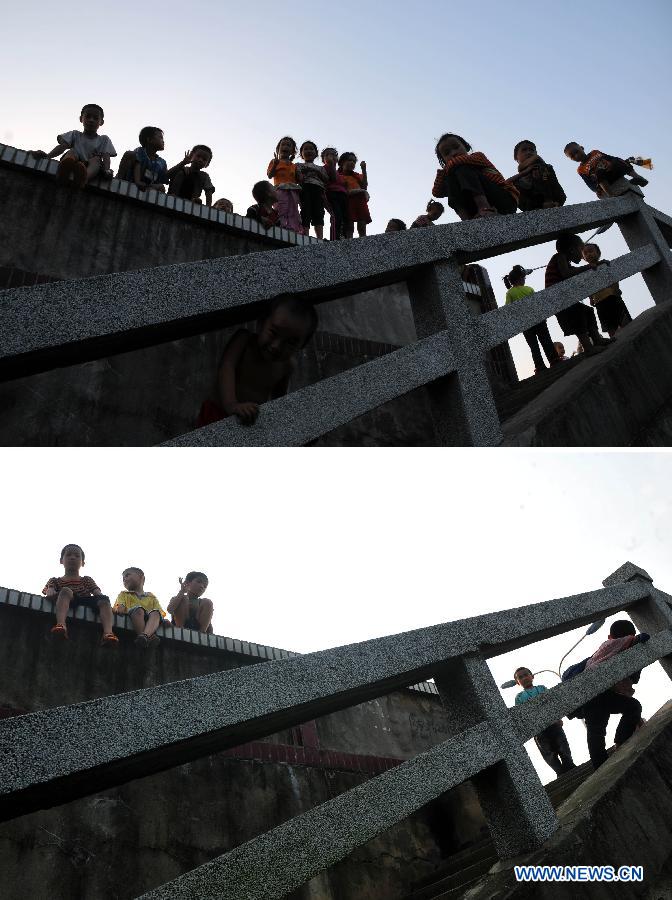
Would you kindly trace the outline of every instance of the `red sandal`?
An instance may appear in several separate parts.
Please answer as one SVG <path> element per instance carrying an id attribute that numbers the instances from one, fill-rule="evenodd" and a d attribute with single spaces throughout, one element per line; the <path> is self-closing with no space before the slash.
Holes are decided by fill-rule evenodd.
<path id="1" fill-rule="evenodd" d="M 112 633 L 104 633 L 101 639 L 100 645 L 103 647 L 109 647 L 116 646 L 120 643 L 116 635 Z"/>
<path id="2" fill-rule="evenodd" d="M 68 635 L 66 626 L 62 624 L 55 624 L 51 629 L 51 633 L 53 637 L 62 639 L 63 640 L 68 640 Z"/>

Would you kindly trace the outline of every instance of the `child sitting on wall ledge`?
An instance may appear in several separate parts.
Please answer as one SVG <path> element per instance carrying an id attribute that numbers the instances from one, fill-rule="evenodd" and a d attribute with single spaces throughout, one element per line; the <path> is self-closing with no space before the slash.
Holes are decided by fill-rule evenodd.
<path id="1" fill-rule="evenodd" d="M 630 176 L 631 183 L 643 187 L 648 184 L 648 180 L 636 174 L 631 163 L 626 160 L 606 154 L 598 150 L 591 150 L 587 155 L 583 146 L 573 141 L 567 144 L 564 149 L 565 155 L 570 159 L 578 163 L 577 172 L 591 190 L 601 197 L 612 196 L 612 185 L 626 175 Z"/>
<path id="2" fill-rule="evenodd" d="M 206 633 L 213 633 L 213 628 L 211 622 L 214 609 L 212 601 L 202 596 L 209 583 L 206 575 L 202 572 L 192 571 L 187 574 L 184 579 L 179 578 L 180 590 L 170 601 L 167 608 L 172 618 L 172 624 L 176 627 L 185 628 Z"/>
<path id="3" fill-rule="evenodd" d="M 232 337 L 222 354 L 217 375 L 216 400 L 207 400 L 202 404 L 196 427 L 202 427 L 232 415 L 236 415 L 242 424 L 251 425 L 257 420 L 260 405 L 287 394 L 290 377 L 294 368 L 294 355 L 308 343 L 318 325 L 318 315 L 310 302 L 289 294 L 276 297 L 271 303 L 267 314 L 259 320 L 257 333 L 240 328 Z"/>
<path id="4" fill-rule="evenodd" d="M 128 615 L 137 636 L 135 642 L 139 646 L 144 649 L 158 644 L 160 640 L 156 634 L 159 625 L 162 619 L 166 615 L 154 594 L 144 591 L 145 575 L 140 568 L 131 566 L 124 570 L 122 577 L 125 590 L 119 593 L 112 611 L 119 614 Z"/>
<path id="5" fill-rule="evenodd" d="M 566 201 L 566 195 L 558 180 L 553 167 L 545 162 L 539 155 L 535 144 L 529 140 L 521 140 L 514 148 L 514 159 L 518 164 L 518 173 L 506 180 L 518 189 L 520 195 L 518 204 L 521 211 L 528 211 L 545 208 L 561 207 Z"/>
<path id="6" fill-rule="evenodd" d="M 211 206 L 215 188 L 208 174 L 203 171 L 212 161 L 212 150 L 205 145 L 195 145 L 192 150 L 187 152 L 183 160 L 170 170 L 171 174 L 168 193 L 184 200 L 201 203 L 201 194 L 205 192 L 207 206 Z"/>
<path id="7" fill-rule="evenodd" d="M 256 221 L 265 228 L 268 229 L 280 224 L 280 219 L 278 211 L 274 205 L 277 202 L 278 196 L 276 189 L 270 182 L 261 180 L 252 187 L 252 194 L 257 203 L 248 208 L 246 216 Z"/>
<path id="8" fill-rule="evenodd" d="M 168 170 L 165 160 L 158 156 L 158 152 L 164 150 L 164 132 L 156 126 L 147 126 L 142 128 L 139 134 L 139 140 L 140 146 L 134 150 L 125 152 L 122 157 L 116 177 L 122 180 L 131 181 L 142 191 L 150 189 L 164 193 L 171 176 L 180 168 L 180 164 Z"/>
<path id="9" fill-rule="evenodd" d="M 118 639 L 113 632 L 113 615 L 109 598 L 103 594 L 93 579 L 87 576 L 80 576 L 80 569 L 85 565 L 85 553 L 79 545 L 69 544 L 62 549 L 60 559 L 65 571 L 63 577 L 51 577 L 41 592 L 49 598 L 55 598 L 55 609 L 56 623 L 50 631 L 55 638 L 68 639 L 66 620 L 69 607 L 85 606 L 99 613 L 103 630 L 101 645 L 106 646 L 118 645 Z"/>
<path id="10" fill-rule="evenodd" d="M 80 120 L 83 126 L 83 131 L 70 131 L 57 136 L 57 146 L 48 153 L 38 150 L 29 152 L 37 158 L 55 157 L 63 154 L 58 167 L 57 178 L 64 182 L 73 182 L 76 187 L 83 188 L 92 179 L 100 175 L 111 177 L 110 158 L 118 155 L 109 137 L 105 135 L 99 135 L 98 130 L 104 123 L 104 113 L 102 108 L 96 104 L 87 104 L 81 109 Z"/>

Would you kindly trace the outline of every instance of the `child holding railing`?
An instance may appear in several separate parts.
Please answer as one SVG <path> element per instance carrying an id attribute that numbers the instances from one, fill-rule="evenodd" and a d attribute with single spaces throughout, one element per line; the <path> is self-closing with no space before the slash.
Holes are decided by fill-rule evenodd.
<path id="1" fill-rule="evenodd" d="M 547 728 L 534 738 L 536 744 L 545 762 L 552 768 L 556 775 L 560 775 L 574 768 L 575 766 L 561 720 Z M 514 679 L 523 689 L 515 698 L 515 704 L 520 705 L 533 699 L 547 691 L 545 685 L 533 685 L 534 677 L 533 673 L 526 667 L 519 667 L 514 673 Z"/>

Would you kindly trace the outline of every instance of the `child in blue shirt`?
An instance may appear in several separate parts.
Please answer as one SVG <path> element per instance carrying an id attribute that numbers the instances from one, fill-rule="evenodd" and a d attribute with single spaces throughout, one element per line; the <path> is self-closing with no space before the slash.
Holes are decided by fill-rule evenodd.
<path id="1" fill-rule="evenodd" d="M 553 770 L 559 776 L 575 767 L 561 720 L 553 724 L 535 737 L 535 741 L 544 760 Z M 542 685 L 533 685 L 534 677 L 530 670 L 524 667 L 519 667 L 514 673 L 514 680 L 524 689 L 515 696 L 515 704 L 519 705 L 535 698 L 548 689 Z"/>
<path id="2" fill-rule="evenodd" d="M 157 154 L 164 149 L 164 132 L 156 126 L 147 126 L 142 128 L 139 134 L 139 140 L 140 146 L 134 150 L 125 152 L 122 157 L 117 174 L 117 178 L 132 182 L 141 190 L 151 189 L 164 193 L 173 170 L 169 172 L 166 161 Z"/>

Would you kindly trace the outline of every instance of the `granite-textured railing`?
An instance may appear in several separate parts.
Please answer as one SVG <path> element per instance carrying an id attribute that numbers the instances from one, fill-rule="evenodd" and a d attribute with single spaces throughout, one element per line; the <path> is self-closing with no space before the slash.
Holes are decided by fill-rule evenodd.
<path id="1" fill-rule="evenodd" d="M 428 386 L 437 440 L 448 445 L 495 445 L 501 442 L 501 428 L 484 362 L 490 349 L 610 284 L 641 272 L 656 304 L 672 299 L 672 257 L 669 250 L 672 219 L 643 203 L 640 189 L 633 188 L 621 197 L 555 209 L 483 219 L 351 241 L 342 241 L 117 274 L 79 281 L 54 283 L 0 293 L 0 379 L 6 380 L 254 320 L 270 297 L 290 291 L 317 303 L 405 280 L 408 284 L 418 341 L 265 405 L 255 427 L 243 427 L 232 417 L 169 441 L 174 446 L 304 444 L 417 387 Z M 553 240 L 561 233 L 578 232 L 616 221 L 631 251 L 593 272 L 586 272 L 510 305 L 477 317 L 466 304 L 461 273 L 464 264 Z M 76 335 L 69 325 L 77 321 Z"/>
<path id="2" fill-rule="evenodd" d="M 554 811 L 522 743 L 627 675 L 658 660 L 672 678 L 672 598 L 654 587 L 648 574 L 629 562 L 604 581 L 604 589 L 289 659 L 274 661 L 0 721 L 3 778 L 0 784 L 0 821 L 64 802 L 252 740 L 433 676 L 445 707 L 450 739 L 146 894 L 144 898 L 240 898 L 264 900 L 278 899 L 457 784 L 472 778 L 500 857 L 510 856 L 540 845 L 557 827 Z M 532 703 L 508 710 L 487 666 L 487 659 L 625 610 L 652 639 L 549 691 Z"/>

